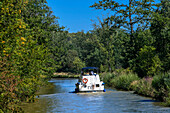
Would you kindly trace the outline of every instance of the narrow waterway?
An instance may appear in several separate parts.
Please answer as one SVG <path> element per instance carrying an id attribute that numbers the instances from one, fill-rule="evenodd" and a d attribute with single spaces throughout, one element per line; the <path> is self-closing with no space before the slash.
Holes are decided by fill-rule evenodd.
<path id="1" fill-rule="evenodd" d="M 142 97 L 132 93 L 132 92 L 119 91 L 112 89 L 106 89 L 106 93 L 84 93 L 80 94 L 74 93 L 69 93 L 75 90 L 75 84 L 77 81 L 77 79 L 53 79 L 49 81 L 53 86 L 43 91 L 43 95 L 42 93 L 38 98 L 40 100 L 34 103 L 24 105 L 24 111 L 27 113 L 57 113 L 59 112 L 66 113 L 111 113 L 130 112 L 128 113 L 136 112 L 140 112 L 157 113 L 161 113 L 165 112 L 166 113 L 170 113 L 170 108 L 166 107 L 157 106 L 155 105 L 155 101 L 149 98 Z"/>

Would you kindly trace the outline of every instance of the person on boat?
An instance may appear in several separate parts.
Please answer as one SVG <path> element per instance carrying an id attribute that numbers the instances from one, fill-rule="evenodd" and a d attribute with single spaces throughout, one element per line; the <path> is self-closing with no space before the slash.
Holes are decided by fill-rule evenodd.
<path id="1" fill-rule="evenodd" d="M 93 75 L 95 73 L 92 71 L 91 70 L 90 75 Z"/>
<path id="2" fill-rule="evenodd" d="M 84 73 L 85 72 L 81 71 L 81 75 L 84 75 Z"/>

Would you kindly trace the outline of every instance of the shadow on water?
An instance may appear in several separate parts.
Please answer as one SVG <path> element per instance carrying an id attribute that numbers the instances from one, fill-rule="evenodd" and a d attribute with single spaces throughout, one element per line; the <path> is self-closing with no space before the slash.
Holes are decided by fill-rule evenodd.
<path id="1" fill-rule="evenodd" d="M 75 91 L 69 91 L 71 92 L 67 92 L 70 93 L 78 93 Z"/>
<path id="2" fill-rule="evenodd" d="M 42 95 L 49 94 L 53 94 L 59 92 L 59 91 L 61 88 L 61 86 L 59 85 L 55 85 L 52 83 L 48 83 L 48 85 L 41 88 L 40 89 L 36 94 L 37 95 Z"/>
<path id="3" fill-rule="evenodd" d="M 147 100 L 143 100 L 133 101 L 136 102 L 160 102 L 160 101 L 149 99 Z"/>

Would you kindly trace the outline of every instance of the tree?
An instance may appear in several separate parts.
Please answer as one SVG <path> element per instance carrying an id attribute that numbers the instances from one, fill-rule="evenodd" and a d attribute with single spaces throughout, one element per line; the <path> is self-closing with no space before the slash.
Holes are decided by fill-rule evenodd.
<path id="1" fill-rule="evenodd" d="M 48 40 L 44 40 L 44 36 L 51 33 L 46 32 L 43 34 L 45 30 L 41 25 L 44 23 L 37 18 L 42 18 L 41 12 L 36 11 L 36 15 L 26 15 L 26 10 L 29 6 L 28 4 L 34 1 L 30 0 L 4 0 L 0 2 L 0 31 L 0 90 L 0 112 L 17 112 L 21 111 L 22 112 L 20 108 L 17 104 L 24 101 L 31 102 L 35 100 L 35 93 L 39 88 L 39 87 L 47 76 L 47 69 L 49 69 L 48 61 L 49 51 L 47 47 L 48 43 L 44 43 Z M 40 6 L 40 10 L 42 8 L 40 3 L 33 0 L 37 3 L 33 4 L 36 6 Z M 29 16 L 32 18 L 37 17 L 31 21 L 27 21 L 31 18 Z M 51 28 L 52 24 L 47 27 Z M 39 22 L 36 22 L 36 18 L 37 20 Z M 30 11 L 31 13 L 31 8 Z"/>
<path id="2" fill-rule="evenodd" d="M 53 64 L 52 67 L 53 67 L 55 71 L 59 71 L 62 70 L 65 65 L 65 57 L 67 56 L 67 52 L 69 49 L 70 44 L 69 43 L 68 39 L 68 35 L 67 31 L 59 32 L 57 32 L 53 31 L 52 37 L 49 41 L 48 44 L 48 48 L 51 54 L 51 64 Z"/>
<path id="3" fill-rule="evenodd" d="M 60 31 L 61 28 L 59 26 L 56 20 L 57 18 L 56 16 L 52 15 L 52 11 L 50 9 L 47 5 L 47 4 L 46 0 L 29 0 L 23 9 L 22 13 L 22 17 L 25 22 L 26 23 L 28 24 L 30 29 L 32 29 L 31 33 L 38 42 L 39 45 L 44 44 L 46 47 L 48 44 L 48 42 L 52 36 L 53 31 Z"/>
<path id="4" fill-rule="evenodd" d="M 148 27 L 148 25 L 150 22 L 152 14 L 156 8 L 156 7 L 153 6 L 157 6 L 160 4 L 155 4 L 154 0 L 128 0 L 128 2 L 129 3 L 125 4 L 111 0 L 103 0 L 96 3 L 89 7 L 95 7 L 96 9 L 100 9 L 109 10 L 113 12 L 109 17 L 105 19 L 104 23 L 105 23 L 110 26 L 111 29 L 116 29 L 121 28 L 126 30 L 129 35 L 126 36 L 129 37 L 130 37 L 128 42 L 126 42 L 126 53 L 122 53 L 125 55 L 123 55 L 125 59 L 124 63 L 124 68 L 131 67 L 129 66 L 133 67 L 132 63 L 135 58 L 137 57 L 137 52 L 140 50 L 136 50 L 136 46 L 138 46 L 135 42 L 135 41 L 137 37 L 134 36 L 134 33 L 136 33 L 135 29 L 139 29 L 143 31 Z"/>
<path id="5" fill-rule="evenodd" d="M 90 54 L 94 57 L 91 58 L 95 58 L 98 64 L 97 66 L 99 67 L 103 67 L 103 69 L 107 69 L 104 71 L 112 71 L 115 69 L 123 67 L 126 62 L 124 61 L 125 59 L 123 56 L 123 55 L 126 51 L 126 47 L 128 44 L 129 40 L 129 36 L 124 30 L 119 28 L 119 29 L 112 27 L 110 27 L 109 23 L 102 23 L 99 19 L 100 23 L 101 24 L 97 25 L 95 23 L 94 27 L 95 27 L 93 31 L 92 30 L 93 39 L 94 39 L 93 43 L 95 47 L 95 51 L 92 53 Z"/>
<path id="6" fill-rule="evenodd" d="M 89 47 L 91 47 L 89 51 L 89 54 L 87 56 L 87 64 L 91 66 L 101 67 L 100 66 L 101 64 L 104 65 L 104 66 L 107 70 L 108 72 L 109 70 L 112 71 L 114 67 L 113 65 L 114 65 L 113 49 L 113 45 L 111 44 L 113 41 L 113 37 L 111 36 L 112 34 L 109 29 L 108 26 L 104 25 L 101 22 L 100 24 L 102 25 L 94 30 L 93 31 L 92 36 L 88 38 L 87 42 L 90 42 L 91 46 Z"/>
<path id="7" fill-rule="evenodd" d="M 61 47 L 64 45 L 63 40 L 64 39 L 65 41 L 67 33 L 68 32 L 63 31 L 64 27 L 60 27 L 57 20 L 58 18 L 51 13 L 53 13 L 49 7 L 48 8 L 46 0 L 29 0 L 23 9 L 22 16 L 23 20 L 29 25 L 30 32 L 29 32 L 30 34 L 34 39 L 37 43 L 37 45 L 39 45 L 43 46 L 46 54 L 46 56 L 48 59 L 44 65 L 43 72 L 50 75 L 55 71 L 59 70 L 61 67 L 61 63 L 62 57 L 59 56 L 62 56 L 64 53 L 64 47 Z"/>
<path id="8" fill-rule="evenodd" d="M 169 71 L 170 67 L 170 58 L 169 60 L 170 52 L 169 54 L 170 48 L 170 32 L 169 34 L 170 26 L 170 7 L 169 9 L 170 4 L 169 0 L 162 0 L 161 2 L 161 6 L 159 10 L 157 10 L 153 16 L 153 19 L 151 25 L 151 29 L 150 27 L 152 35 L 155 39 L 154 46 L 156 49 L 158 55 L 159 53 L 159 58 L 160 58 L 163 64 L 162 67 L 163 67 L 163 71 Z"/>
<path id="9" fill-rule="evenodd" d="M 157 56 L 155 50 L 157 49 L 151 46 L 144 46 L 144 47 L 140 49 L 137 59 L 137 61 L 135 65 L 136 65 L 134 71 L 135 69 L 135 73 L 136 71 L 140 77 L 151 76 L 152 76 L 156 73 L 160 71 L 161 67 L 161 62 L 158 56 L 158 54 Z"/>
<path id="10" fill-rule="evenodd" d="M 131 69 L 135 67 L 136 66 L 135 64 L 139 62 L 136 59 L 138 56 L 140 49 L 144 47 L 145 46 L 153 46 L 153 44 L 155 41 L 154 37 L 152 35 L 150 30 L 148 29 L 144 30 L 146 31 L 140 30 L 136 31 L 133 35 L 135 38 L 133 40 L 133 46 L 131 46 L 130 41 L 131 43 L 130 38 L 128 35 L 127 37 L 129 37 L 129 39 L 126 43 L 125 47 L 126 51 L 125 49 L 126 52 L 123 53 L 124 61 L 125 59 L 124 63 L 124 65 L 125 63 L 124 68 L 130 67 Z"/>
<path id="11" fill-rule="evenodd" d="M 139 26 L 144 24 L 147 25 L 149 20 L 151 19 L 151 13 L 154 9 L 153 5 L 154 6 L 156 6 L 159 4 L 155 4 L 154 0 L 129 0 L 127 4 L 120 3 L 113 0 L 103 0 L 96 3 L 89 7 L 95 7 L 97 9 L 102 9 L 106 10 L 108 9 L 114 12 L 113 13 L 110 17 L 107 18 L 105 22 L 110 22 L 112 26 L 120 28 L 121 27 L 123 27 L 129 30 L 130 30 L 130 34 L 132 35 L 134 31 L 134 25 L 139 25 Z"/>
<path id="12" fill-rule="evenodd" d="M 73 62 L 74 62 L 76 57 L 78 57 L 78 54 L 76 50 L 68 50 L 67 52 L 64 60 L 66 61 L 62 62 L 63 64 L 63 70 L 66 71 L 70 71 L 74 72 L 75 70 L 74 71 L 74 66 Z"/>
<path id="13" fill-rule="evenodd" d="M 85 63 L 81 61 L 82 60 L 78 57 L 75 57 L 73 62 L 74 68 L 74 69 L 77 73 L 77 75 L 79 71 L 80 73 L 80 69 L 84 67 L 85 67 Z"/>

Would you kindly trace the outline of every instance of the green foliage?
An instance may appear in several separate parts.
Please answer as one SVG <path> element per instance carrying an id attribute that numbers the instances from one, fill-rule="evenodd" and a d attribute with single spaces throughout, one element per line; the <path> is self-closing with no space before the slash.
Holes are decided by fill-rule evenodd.
<path id="1" fill-rule="evenodd" d="M 94 4 L 91 6 L 89 7 L 93 7 L 97 9 L 100 9 L 113 11 L 113 15 L 107 18 L 105 22 L 107 23 L 111 23 L 115 28 L 118 27 L 118 28 L 123 27 L 128 30 L 129 29 L 132 36 L 133 30 L 134 30 L 133 25 L 136 25 L 140 27 L 143 27 L 143 25 L 147 25 L 148 23 L 148 21 L 155 6 L 159 5 L 155 3 L 154 0 L 129 0 L 129 3 L 127 4 L 122 3 L 112 0 L 102 0 L 104 1 L 99 1 L 99 2 Z"/>
<path id="2" fill-rule="evenodd" d="M 132 70 L 136 65 L 137 62 L 138 64 L 137 57 L 141 48 L 143 48 L 145 46 L 151 46 L 154 42 L 154 38 L 153 38 L 149 29 L 145 30 L 146 31 L 141 30 L 139 30 L 143 28 L 139 28 L 138 31 L 137 31 L 133 34 L 133 38 L 132 38 L 128 41 L 126 47 L 125 45 L 126 51 L 126 53 L 123 53 L 124 59 L 125 59 L 124 63 L 125 61 L 124 66 L 125 64 L 124 68 L 126 68 L 130 67 Z"/>
<path id="3" fill-rule="evenodd" d="M 115 76 L 113 73 L 102 73 L 101 75 L 104 83 L 108 86 L 112 86 L 111 81 Z"/>
<path id="4" fill-rule="evenodd" d="M 20 111 L 20 108 L 16 105 L 21 101 L 18 97 L 17 93 L 19 89 L 18 90 L 18 86 L 20 83 L 23 75 L 23 67 L 26 67 L 26 63 L 30 60 L 29 56 L 25 53 L 30 49 L 28 49 L 32 43 L 30 39 L 27 38 L 29 37 L 24 37 L 23 34 L 26 30 L 26 25 L 21 18 L 21 14 L 20 16 L 21 10 L 21 2 L 20 0 L 16 2 L 15 2 L 11 0 L 5 0 L 2 2 L 0 14 L 1 15 L 0 22 L 1 22 L 0 27 L 0 55 L 0 105 L 0 110 L 4 112 L 10 112 L 14 111 L 16 112 Z"/>
<path id="5" fill-rule="evenodd" d="M 137 81 L 132 82 L 130 87 L 131 87 L 132 90 L 136 92 L 135 93 L 146 96 L 153 97 L 155 96 L 155 91 L 153 87 L 152 86 L 152 78 L 147 77 L 149 78 L 144 78 Z"/>
<path id="6" fill-rule="evenodd" d="M 162 0 L 161 3 L 161 7 L 154 13 L 151 25 L 151 32 L 154 38 L 155 38 L 155 42 L 154 45 L 156 49 L 157 54 L 158 54 L 160 59 L 161 59 L 163 65 L 162 66 L 162 71 L 167 72 L 170 68 L 170 64 L 169 66 L 170 60 L 169 54 L 170 48 L 170 10 L 169 8 L 170 4 L 169 0 Z"/>
<path id="7" fill-rule="evenodd" d="M 76 50 L 68 50 L 67 52 L 64 60 L 66 61 L 62 63 L 64 63 L 63 67 L 64 66 L 65 71 L 70 71 L 74 72 L 74 67 L 76 66 L 72 63 L 75 61 L 75 58 L 78 58 L 78 54 Z"/>
<path id="8" fill-rule="evenodd" d="M 160 71 L 168 72 L 170 68 L 169 35 L 169 1 L 167 0 L 162 0 L 160 4 L 156 4 L 151 0 L 129 0 L 129 4 L 123 4 L 110 0 L 104 0 L 91 6 L 97 9 L 111 10 L 115 14 L 101 21 L 99 20 L 100 25 L 94 25 L 94 29 L 92 31 L 85 33 L 83 31 L 75 33 L 70 33 L 64 31 L 64 27 L 60 27 L 53 13 L 47 5 L 46 0 L 4 0 L 0 2 L 0 73 L 0 112 L 17 112 L 21 110 L 18 106 L 19 103 L 24 101 L 31 102 L 35 101 L 35 93 L 44 82 L 46 78 L 48 78 L 56 71 L 67 71 L 76 73 L 79 72 L 82 67 L 87 66 L 91 66 L 100 67 L 100 72 L 114 72 L 112 73 L 103 73 L 103 81 L 109 86 L 113 86 L 119 89 L 123 89 L 128 90 L 133 89 L 139 93 L 145 95 L 149 95 L 154 96 L 153 92 L 156 92 L 155 97 L 166 102 L 168 106 L 170 102 L 169 95 L 169 74 L 161 75 L 153 77 L 153 82 L 151 87 L 151 83 L 147 78 L 140 80 L 136 74 L 132 74 L 129 69 L 133 69 L 141 77 L 152 76 Z M 151 22 L 151 27 L 147 30 L 145 29 L 149 22 Z M 138 26 L 135 32 L 133 26 L 135 25 Z M 122 68 L 127 68 L 126 70 Z"/>
<path id="9" fill-rule="evenodd" d="M 170 106 L 169 102 L 170 104 L 170 98 L 169 100 L 170 96 L 170 73 L 167 73 L 163 74 L 159 74 L 153 77 L 152 85 L 155 90 L 156 90 L 155 97 L 156 98 L 162 101 L 165 101 L 167 104 L 167 106 Z"/>
<path id="10" fill-rule="evenodd" d="M 105 70 L 102 64 L 100 66 L 100 71 L 101 73 L 105 71 Z"/>
<path id="11" fill-rule="evenodd" d="M 51 32 L 48 31 L 53 28 L 58 31 L 60 26 L 52 24 L 55 22 L 55 18 L 51 16 L 51 13 L 49 9 L 45 4 L 45 1 L 25 0 L 3 0 L 0 4 L 1 11 L 0 12 L 1 17 L 0 20 L 0 61 L 0 111 L 5 112 L 22 112 L 21 108 L 17 105 L 22 101 L 31 102 L 35 101 L 35 93 L 39 88 L 39 86 L 43 85 L 47 77 L 53 69 L 50 63 L 50 58 L 51 54 L 48 47 L 48 41 L 51 37 L 50 36 Z M 49 19 L 51 21 L 46 21 Z M 32 7 L 34 3 L 34 7 Z"/>
<path id="12" fill-rule="evenodd" d="M 16 75 L 13 68 L 12 67 L 12 66 L 14 62 L 9 62 L 6 57 L 1 57 L 0 55 L 0 111 L 5 112 L 9 112 L 13 111 L 17 112 L 21 111 L 21 109 L 17 104 L 21 101 L 17 94 L 18 90 L 18 87 L 17 86 L 21 83 L 20 78 L 20 76 Z"/>
<path id="13" fill-rule="evenodd" d="M 81 59 L 77 57 L 76 56 L 73 62 L 74 68 L 77 72 L 78 74 L 79 71 L 77 70 L 81 70 L 81 68 L 85 67 L 85 63 L 81 61 Z"/>
<path id="14" fill-rule="evenodd" d="M 48 43 L 48 47 L 50 51 L 51 55 L 50 56 L 51 60 L 50 63 L 54 69 L 56 71 L 65 70 L 62 68 L 65 68 L 66 62 L 65 63 L 66 59 L 65 61 L 67 55 L 66 55 L 69 48 L 68 33 L 66 31 L 60 32 L 53 31 L 52 33 L 52 37 L 51 37 L 49 42 Z"/>
<path id="15" fill-rule="evenodd" d="M 139 52 L 139 54 L 137 58 L 135 70 L 139 75 L 140 77 L 149 76 L 153 76 L 155 73 L 160 71 L 161 66 L 161 62 L 159 58 L 156 54 L 155 50 L 157 50 L 154 47 L 150 46 L 144 46 Z"/>
<path id="16" fill-rule="evenodd" d="M 112 86 L 118 89 L 129 90 L 130 90 L 131 86 L 131 83 L 134 81 L 139 80 L 139 78 L 136 74 L 130 73 L 126 74 L 119 75 L 113 78 L 111 81 Z"/>
<path id="17" fill-rule="evenodd" d="M 111 35 L 108 30 L 107 27 L 106 28 L 102 28 L 104 29 L 101 34 L 100 34 L 102 38 L 100 39 L 99 37 L 100 42 L 97 43 L 97 49 L 98 47 L 100 54 L 104 57 L 102 58 L 103 60 L 102 64 L 106 66 L 108 71 L 111 71 L 109 72 L 113 71 L 115 62 L 114 59 L 114 47 L 113 40 L 115 36 L 114 34 Z M 97 56 L 97 54 L 95 54 L 93 55 L 92 53 L 93 57 Z M 104 39 L 104 40 L 102 39 L 103 37 Z"/>
<path id="18" fill-rule="evenodd" d="M 44 74 L 48 74 L 51 75 L 55 71 L 60 68 L 61 68 L 61 61 L 57 61 L 59 60 L 56 58 L 61 58 L 59 54 L 64 55 L 61 53 L 63 50 L 63 48 L 61 48 L 61 44 L 63 41 L 59 38 L 61 37 L 63 38 L 65 34 L 59 32 L 62 32 L 63 28 L 64 27 L 59 27 L 59 25 L 56 19 L 58 18 L 53 15 L 52 16 L 52 12 L 48 6 L 46 0 L 31 0 L 28 2 L 26 2 L 25 6 L 22 11 L 21 15 L 23 18 L 24 22 L 28 24 L 29 25 L 28 28 L 30 29 L 28 33 L 29 36 L 30 34 L 35 41 L 36 41 L 37 45 L 41 45 L 45 56 L 44 57 L 48 58 L 43 64 L 43 68 L 41 72 L 44 72 Z M 55 45 L 59 44 L 58 45 L 58 46 Z M 58 43 L 59 41 L 60 43 Z"/>

